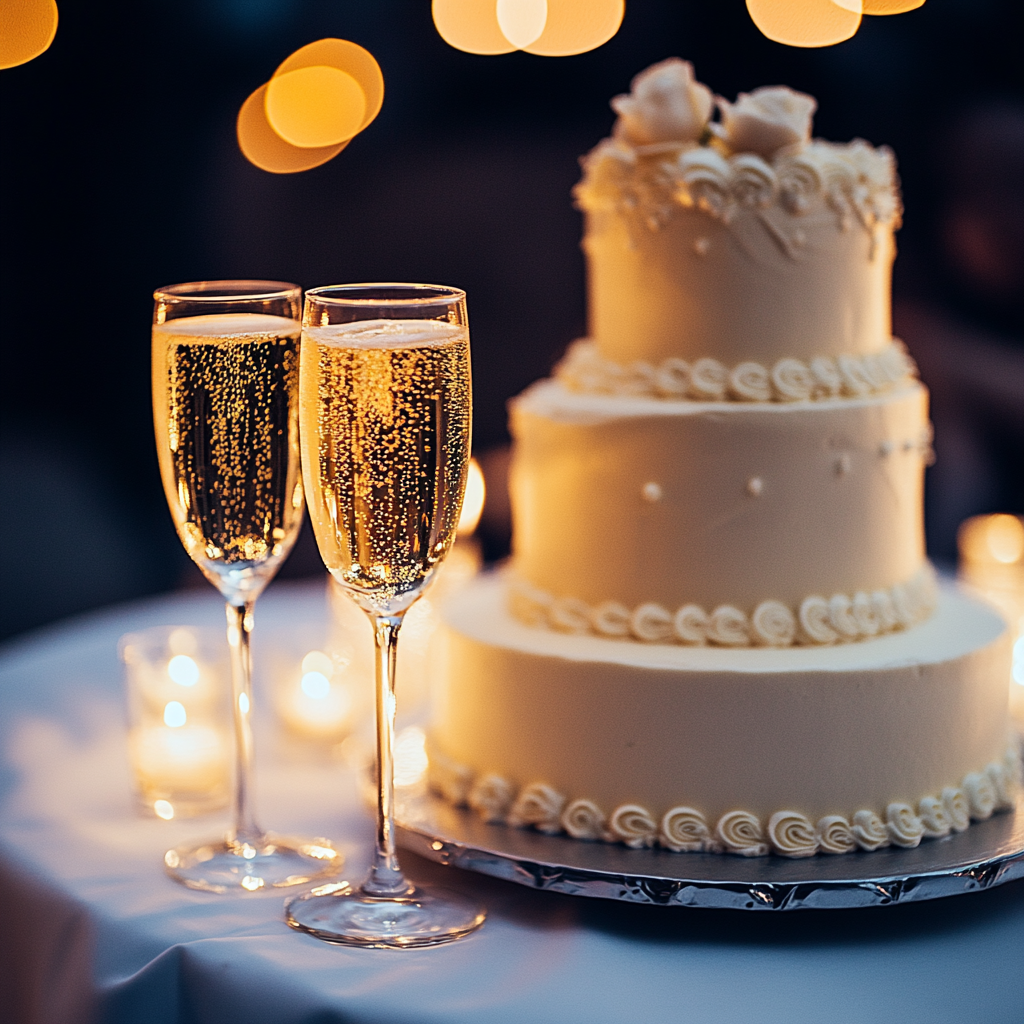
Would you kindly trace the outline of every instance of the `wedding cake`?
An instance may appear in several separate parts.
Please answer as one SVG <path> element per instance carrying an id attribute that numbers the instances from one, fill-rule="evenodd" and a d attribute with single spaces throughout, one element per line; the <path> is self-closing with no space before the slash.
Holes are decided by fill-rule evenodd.
<path id="1" fill-rule="evenodd" d="M 673 58 L 644 71 L 613 104 L 615 131 L 585 158 L 575 200 L 585 215 L 590 337 L 575 343 L 552 377 L 533 386 L 511 404 L 514 539 L 511 565 L 472 584 L 447 606 L 430 751 L 431 785 L 489 820 L 587 839 L 688 851 L 794 856 L 916 845 L 1013 806 L 1021 764 L 1008 727 L 1009 637 L 997 614 L 937 580 L 924 555 L 922 477 L 932 453 L 926 391 L 890 325 L 890 277 L 901 207 L 893 155 L 859 140 L 839 145 L 810 138 L 814 99 L 783 87 L 764 88 L 728 103 L 694 80 L 691 64 Z"/>

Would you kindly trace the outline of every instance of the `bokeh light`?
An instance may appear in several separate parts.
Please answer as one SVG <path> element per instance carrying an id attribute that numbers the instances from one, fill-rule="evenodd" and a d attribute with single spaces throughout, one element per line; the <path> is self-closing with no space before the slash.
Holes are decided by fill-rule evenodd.
<path id="1" fill-rule="evenodd" d="M 862 12 L 866 15 L 893 15 L 907 12 L 922 7 L 926 0 L 864 0 Z M 851 0 L 845 0 L 844 7 Z"/>
<path id="2" fill-rule="evenodd" d="M 200 676 L 199 667 L 193 658 L 184 654 L 179 654 L 174 656 L 169 660 L 167 668 L 168 674 L 172 681 L 183 687 L 192 687 L 196 685 Z"/>
<path id="3" fill-rule="evenodd" d="M 586 52 L 604 44 L 616 34 L 624 17 L 625 0 L 433 0 L 433 16 L 438 32 L 452 47 L 475 54 L 496 55 L 519 49 L 540 56 L 569 56 Z"/>
<path id="4" fill-rule="evenodd" d="M 337 68 L 325 66 L 309 66 L 275 75 L 267 85 L 265 95 L 266 118 L 273 130 L 287 142 L 301 148 L 323 148 L 333 146 L 353 137 L 362 127 L 366 104 L 364 93 L 358 82 L 349 74 Z"/>
<path id="5" fill-rule="evenodd" d="M 625 13 L 625 0 L 547 0 L 547 17 L 544 30 L 535 41 L 522 48 L 534 55 L 557 57 L 579 54 L 595 49 L 611 39 L 618 31 Z"/>
<path id="6" fill-rule="evenodd" d="M 0 69 L 15 67 L 30 61 L 47 50 L 55 37 L 58 24 L 58 12 L 55 0 L 4 0 L 0 5 Z"/>
<path id="7" fill-rule="evenodd" d="M 508 53 L 518 49 L 504 35 L 498 21 L 496 0 L 432 0 L 432 11 L 435 27 L 443 39 L 452 47 L 470 53 L 484 55 L 496 55 Z"/>
<path id="8" fill-rule="evenodd" d="M 469 464 L 464 501 L 456 533 L 464 537 L 471 535 L 475 530 L 481 517 L 485 500 L 485 479 L 480 466 L 476 459 L 472 459 Z"/>
<path id="9" fill-rule="evenodd" d="M 523 49 L 538 40 L 543 33 L 548 19 L 548 0 L 496 0 L 496 13 L 499 26 L 505 38 L 517 48 Z"/>
<path id="10" fill-rule="evenodd" d="M 1002 513 L 972 517 L 961 524 L 958 537 L 958 544 L 962 560 L 976 565 L 1024 565 L 1024 517 Z"/>
<path id="11" fill-rule="evenodd" d="M 350 41 L 336 38 L 325 38 L 303 46 L 288 57 L 275 71 L 274 78 L 299 69 L 318 66 L 334 68 L 352 77 L 359 84 L 365 99 L 365 111 L 360 125 L 355 134 L 364 129 L 375 119 L 382 106 L 384 94 L 384 78 L 378 63 L 371 53 L 357 44 Z"/>
<path id="12" fill-rule="evenodd" d="M 265 107 L 266 86 L 262 85 L 245 101 L 240 111 L 237 122 L 237 136 L 240 149 L 247 159 L 262 170 L 279 174 L 300 172 L 314 168 L 330 160 L 344 149 L 348 142 L 318 149 L 298 148 L 288 143 L 276 133 L 267 121 Z"/>
<path id="13" fill-rule="evenodd" d="M 747 0 L 747 8 L 754 23 L 763 34 L 773 41 L 796 47 L 820 47 L 833 45 L 850 38 L 856 33 L 861 21 L 861 0 L 832 0 Z"/>

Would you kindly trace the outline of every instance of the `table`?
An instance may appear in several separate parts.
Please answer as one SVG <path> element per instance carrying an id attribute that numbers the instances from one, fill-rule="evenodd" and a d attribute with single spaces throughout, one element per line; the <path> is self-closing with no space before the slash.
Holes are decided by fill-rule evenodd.
<path id="1" fill-rule="evenodd" d="M 412 878 L 436 881 L 474 892 L 490 909 L 482 931 L 452 946 L 412 951 L 361 950 L 332 946 L 285 928 L 280 894 L 223 898 L 186 890 L 162 875 L 161 856 L 167 847 L 223 828 L 226 817 L 164 822 L 137 816 L 130 793 L 117 639 L 125 632 L 157 624 L 221 624 L 223 609 L 213 590 L 156 599 L 98 613 L 33 634 L 0 649 L 0 1020 L 14 1024 L 169 1024 L 233 1020 L 253 1024 L 388 1024 L 684 1022 L 860 1022 L 880 1020 L 1005 1024 L 1024 1022 L 1024 883 L 934 903 L 853 911 L 756 914 L 624 905 L 541 892 L 440 867 L 406 854 L 403 862 Z M 347 876 L 361 876 L 371 841 L 371 821 L 345 769 L 284 759 L 262 731 L 257 741 L 257 806 L 267 827 L 333 837 L 348 856 Z M 323 585 L 274 585 L 257 606 L 257 634 L 325 619 Z M 257 679 L 256 716 L 268 708 Z"/>

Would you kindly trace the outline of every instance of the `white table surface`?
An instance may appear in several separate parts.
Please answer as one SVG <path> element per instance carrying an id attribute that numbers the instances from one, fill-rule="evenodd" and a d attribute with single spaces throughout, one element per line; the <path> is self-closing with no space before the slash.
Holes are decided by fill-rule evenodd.
<path id="1" fill-rule="evenodd" d="M 122 678 L 115 645 L 126 631 L 159 624 L 222 624 L 222 607 L 213 589 L 121 607 L 40 632 L 0 649 L 0 1021 L 22 1024 L 221 1022 L 268 1024 L 513 1022 L 517 1024 L 632 1022 L 876 1022 L 1024 1022 L 1024 882 L 934 903 L 838 912 L 752 913 L 634 906 L 544 893 L 403 857 L 408 874 L 474 892 L 488 905 L 489 918 L 480 933 L 451 946 L 411 951 L 363 950 L 332 946 L 285 928 L 280 894 L 222 897 L 187 891 L 164 876 L 160 860 L 166 847 L 222 830 L 224 816 L 167 822 L 139 817 L 133 807 L 126 756 Z M 283 761 L 266 742 L 257 748 L 257 805 L 266 828 L 330 836 L 346 851 L 350 876 L 358 878 L 367 859 L 372 825 L 343 769 Z M 257 607 L 257 633 L 324 619 L 323 586 L 273 586 Z M 265 694 L 255 690 L 255 715 L 266 712 Z"/>

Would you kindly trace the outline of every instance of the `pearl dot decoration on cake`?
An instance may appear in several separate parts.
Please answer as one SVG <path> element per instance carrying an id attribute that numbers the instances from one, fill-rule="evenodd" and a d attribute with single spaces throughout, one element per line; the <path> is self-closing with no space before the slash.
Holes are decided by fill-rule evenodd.
<path id="1" fill-rule="evenodd" d="M 764 483 L 761 477 L 752 477 L 747 481 L 746 490 L 750 496 L 755 498 L 760 497 L 764 489 Z"/>
<path id="2" fill-rule="evenodd" d="M 644 484 L 641 490 L 641 495 L 644 501 L 652 504 L 661 501 L 663 494 L 662 487 L 656 482 L 652 481 Z"/>
<path id="3" fill-rule="evenodd" d="M 701 257 L 706 256 L 711 247 L 711 242 L 710 238 L 701 236 L 694 240 L 693 246 L 694 252 Z"/>

